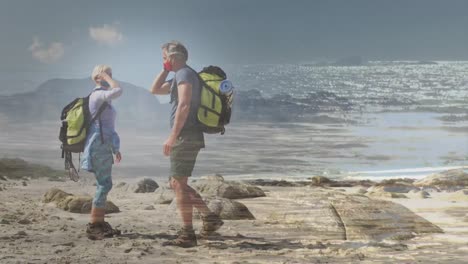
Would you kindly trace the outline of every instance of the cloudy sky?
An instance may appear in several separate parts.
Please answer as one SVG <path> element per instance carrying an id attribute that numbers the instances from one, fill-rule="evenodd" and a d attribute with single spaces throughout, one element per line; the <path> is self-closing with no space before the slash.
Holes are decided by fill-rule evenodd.
<path id="1" fill-rule="evenodd" d="M 333 59 L 353 55 L 360 55 L 369 60 L 468 60 L 468 1 L 456 0 L 341 0 L 289 0 L 185 0 L 96 1 L 40 0 L 5 0 L 0 2 L 0 31 L 2 35 L 0 73 L 4 75 L 27 73 L 36 73 L 49 78 L 60 77 L 86 77 L 94 65 L 100 63 L 110 64 L 122 79 L 144 86 L 148 86 L 154 75 L 161 68 L 160 47 L 163 42 L 174 39 L 184 42 L 189 47 L 190 61 L 194 66 L 212 64 L 297 63 L 315 60 Z"/>

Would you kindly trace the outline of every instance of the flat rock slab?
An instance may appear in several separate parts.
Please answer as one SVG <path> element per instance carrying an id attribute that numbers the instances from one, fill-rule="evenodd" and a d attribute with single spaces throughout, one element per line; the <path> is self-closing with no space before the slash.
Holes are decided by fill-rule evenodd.
<path id="1" fill-rule="evenodd" d="M 389 201 L 374 199 L 361 195 L 352 195 L 330 190 L 315 188 L 312 195 L 308 195 L 307 198 L 301 201 L 296 201 L 296 205 L 290 205 L 285 212 L 278 211 L 278 214 L 284 216 L 279 219 L 279 223 L 291 224 L 296 224 L 305 232 L 310 232 L 319 239 L 328 240 L 356 240 L 379 241 L 386 239 L 393 239 L 398 240 L 412 238 L 414 234 L 435 233 L 442 233 L 441 229 L 403 206 Z"/>
<path id="2" fill-rule="evenodd" d="M 53 202 L 56 204 L 57 208 L 74 213 L 89 214 L 91 211 L 93 198 L 89 196 L 76 196 L 72 194 L 68 193 L 56 188 L 53 188 L 44 194 L 43 203 L 49 203 Z M 119 208 L 113 203 L 107 200 L 105 210 L 106 214 L 115 213 L 120 212 Z"/>

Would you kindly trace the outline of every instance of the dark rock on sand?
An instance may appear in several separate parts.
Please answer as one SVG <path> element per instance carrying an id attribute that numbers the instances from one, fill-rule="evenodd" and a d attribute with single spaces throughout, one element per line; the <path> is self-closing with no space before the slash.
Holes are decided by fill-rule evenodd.
<path id="1" fill-rule="evenodd" d="M 222 219 L 227 220 L 254 220 L 255 218 L 246 206 L 240 202 L 229 199 L 218 197 L 213 197 L 211 198 L 206 198 L 205 201 L 212 212 L 218 214 Z"/>
<path id="2" fill-rule="evenodd" d="M 136 193 L 147 193 L 154 192 L 159 186 L 154 180 L 147 178 L 145 178 L 137 183 L 137 188 L 133 191 Z"/>
<path id="3" fill-rule="evenodd" d="M 56 204 L 57 208 L 74 213 L 81 213 L 86 214 L 91 212 L 92 204 L 92 197 L 86 196 L 76 196 L 72 194 L 67 193 L 57 188 L 53 188 L 47 192 L 44 196 L 43 202 L 46 203 L 54 202 Z M 105 210 L 107 214 L 120 212 L 119 208 L 113 203 L 107 200 Z"/>
<path id="4" fill-rule="evenodd" d="M 159 185 L 154 180 L 147 178 L 144 179 L 135 184 L 128 184 L 124 182 L 121 182 L 116 185 L 115 184 L 115 189 L 119 189 L 125 191 L 130 191 L 134 193 L 151 193 L 155 191 L 155 190 L 159 188 Z"/>
<path id="5" fill-rule="evenodd" d="M 311 186 L 330 187 L 353 187 L 358 186 L 369 187 L 375 185 L 376 183 L 372 181 L 368 180 L 352 181 L 354 180 L 344 180 L 336 181 L 323 176 L 315 176 L 311 178 L 310 177 L 311 182 Z"/>
<path id="6" fill-rule="evenodd" d="M 258 197 L 263 197 L 266 195 L 261 188 L 245 183 L 232 181 L 226 181 L 218 176 L 213 178 L 206 178 L 198 180 L 191 185 L 203 196 L 210 197 L 219 197 L 231 199 L 253 198 Z"/>
<path id="7" fill-rule="evenodd" d="M 283 187 L 300 187 L 307 186 L 311 184 L 310 181 L 296 181 L 276 180 L 272 180 L 257 179 L 253 180 L 248 180 L 244 181 L 245 183 L 258 186 L 264 186 Z"/>
<path id="8" fill-rule="evenodd" d="M 420 187 L 435 187 L 441 190 L 457 191 L 466 188 L 468 185 L 468 174 L 462 169 L 456 169 L 454 170 L 450 170 L 439 173 L 434 174 L 422 179 L 415 182 L 414 185 Z"/>
<path id="9" fill-rule="evenodd" d="M 325 184 L 331 183 L 332 181 L 326 177 L 322 176 L 315 176 L 311 178 L 311 181 L 312 185 L 317 186 L 323 186 Z"/>
<path id="10" fill-rule="evenodd" d="M 150 206 L 147 206 L 143 209 L 146 210 L 155 210 L 155 207 L 152 205 L 148 205 Z"/>
<path id="11" fill-rule="evenodd" d="M 7 178 L 5 176 L 1 175 L 0 176 L 0 180 L 5 181 L 7 181 Z"/>
<path id="12" fill-rule="evenodd" d="M 23 225 L 27 225 L 31 224 L 31 221 L 27 219 L 23 219 L 19 221 L 18 222 L 18 223 Z"/>

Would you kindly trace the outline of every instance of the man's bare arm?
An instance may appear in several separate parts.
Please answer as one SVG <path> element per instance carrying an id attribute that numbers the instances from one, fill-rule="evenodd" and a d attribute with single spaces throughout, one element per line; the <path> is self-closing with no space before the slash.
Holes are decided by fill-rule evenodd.
<path id="1" fill-rule="evenodd" d="M 188 116 L 190 110 L 192 94 L 192 84 L 185 82 L 183 82 L 178 85 L 178 106 L 175 114 L 175 118 L 173 128 L 171 133 L 171 137 L 176 138 L 178 137 L 181 131 L 184 126 Z"/>
<path id="2" fill-rule="evenodd" d="M 170 92 L 170 88 L 171 84 L 167 82 L 166 81 L 167 75 L 168 77 L 169 72 L 162 70 L 154 80 L 150 90 L 152 94 L 158 94 L 160 95 L 165 94 L 169 94 Z"/>

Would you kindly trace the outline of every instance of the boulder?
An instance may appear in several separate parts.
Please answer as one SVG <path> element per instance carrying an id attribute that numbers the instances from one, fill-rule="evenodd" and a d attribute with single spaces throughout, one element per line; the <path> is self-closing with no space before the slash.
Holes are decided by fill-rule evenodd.
<path id="1" fill-rule="evenodd" d="M 332 181 L 326 177 L 322 176 L 315 176 L 311 178 L 312 184 L 312 185 L 317 186 L 322 186 L 328 183 L 331 183 Z"/>
<path id="2" fill-rule="evenodd" d="M 373 191 L 374 189 L 380 191 L 398 193 L 407 193 L 414 190 L 419 190 L 419 188 L 414 186 L 413 184 L 414 180 L 410 179 L 392 179 L 388 180 L 385 180 L 378 183 L 368 191 Z"/>
<path id="3" fill-rule="evenodd" d="M 156 197 L 155 203 L 158 204 L 170 204 L 175 197 L 175 194 L 173 190 L 165 187 L 160 187 L 154 193 Z"/>
<path id="4" fill-rule="evenodd" d="M 159 186 L 154 180 L 147 178 L 144 179 L 138 182 L 136 187 L 134 190 L 135 193 L 150 193 L 155 191 Z"/>
<path id="5" fill-rule="evenodd" d="M 46 203 L 54 202 L 57 203 L 61 201 L 67 197 L 73 195 L 68 193 L 67 193 L 57 188 L 52 188 L 44 195 L 43 202 Z"/>
<path id="6" fill-rule="evenodd" d="M 76 196 L 72 194 L 67 193 L 57 188 L 53 188 L 44 195 L 43 202 L 46 203 L 54 202 L 56 204 L 57 208 L 74 213 L 78 213 L 87 214 L 91 212 L 92 202 L 93 198 L 89 196 Z M 105 210 L 106 214 L 121 212 L 116 205 L 107 200 Z"/>
<path id="7" fill-rule="evenodd" d="M 205 197 L 203 199 L 211 211 L 217 214 L 224 220 L 255 220 L 255 218 L 248 208 L 244 204 L 237 201 L 225 198 L 219 197 Z M 176 200 L 174 199 L 170 205 L 171 210 L 177 210 Z M 199 218 L 200 216 L 198 212 L 196 212 L 195 217 Z"/>
<path id="8" fill-rule="evenodd" d="M 209 197 L 219 197 L 231 199 L 253 198 L 258 197 L 264 197 L 265 193 L 259 187 L 251 185 L 246 183 L 231 181 L 226 181 L 222 178 L 216 177 L 217 178 L 203 179 L 198 180 L 192 184 L 192 187 L 196 189 L 202 196 Z"/>
<path id="9" fill-rule="evenodd" d="M 422 179 L 415 182 L 414 185 L 421 187 L 435 187 L 441 190 L 452 190 L 456 191 L 468 187 L 468 174 L 462 169 L 457 169 L 453 170 L 450 170 L 434 174 Z"/>
<path id="10" fill-rule="evenodd" d="M 237 201 L 229 199 L 217 197 L 207 198 L 205 201 L 212 212 L 218 214 L 222 219 L 227 220 L 254 220 L 255 218 L 253 215 L 245 205 Z"/>
<path id="11" fill-rule="evenodd" d="M 368 192 L 374 192 L 379 193 L 383 192 L 398 193 L 408 193 L 411 191 L 416 191 L 420 189 L 411 185 L 401 184 L 395 184 L 395 185 L 375 186 L 372 187 L 368 189 Z"/>
<path id="12" fill-rule="evenodd" d="M 123 182 L 121 182 L 115 185 L 115 189 L 127 192 L 140 193 L 150 193 L 155 192 L 155 190 L 159 188 L 159 185 L 154 180 L 147 178 L 144 179 L 139 181 L 138 183 L 134 184 L 130 184 Z"/>

